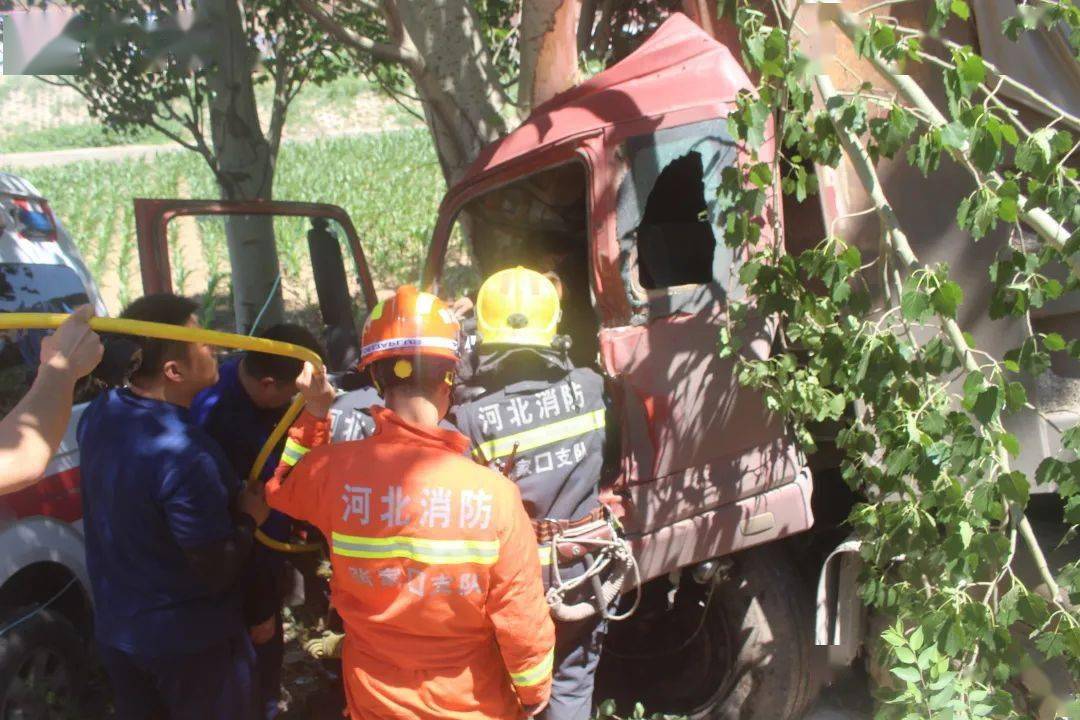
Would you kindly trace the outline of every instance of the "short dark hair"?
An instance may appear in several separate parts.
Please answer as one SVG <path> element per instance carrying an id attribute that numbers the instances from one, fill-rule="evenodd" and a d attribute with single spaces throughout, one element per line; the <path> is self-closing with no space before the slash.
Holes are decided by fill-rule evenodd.
<path id="1" fill-rule="evenodd" d="M 170 293 L 159 293 L 144 296 L 135 300 L 126 307 L 121 314 L 120 318 L 182 326 L 186 324 L 198 309 L 198 305 L 190 299 Z M 132 379 L 144 379 L 151 378 L 159 374 L 167 361 L 185 358 L 187 343 L 139 336 L 129 336 L 138 350 L 139 357 L 130 373 Z"/>
<path id="2" fill-rule="evenodd" d="M 267 353 L 250 351 L 245 353 L 241 362 L 245 371 L 251 375 L 260 378 L 269 377 L 280 383 L 292 383 L 303 369 L 303 362 L 295 358 Z M 302 326 L 289 323 L 282 323 L 271 327 L 259 334 L 261 338 L 289 343 L 306 348 L 324 358 L 324 352 L 319 342 L 311 332 Z"/>

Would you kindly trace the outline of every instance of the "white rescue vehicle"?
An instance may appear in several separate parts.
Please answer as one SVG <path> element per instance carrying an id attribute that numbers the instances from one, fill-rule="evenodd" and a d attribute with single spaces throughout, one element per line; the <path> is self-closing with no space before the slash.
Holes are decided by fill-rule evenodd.
<path id="1" fill-rule="evenodd" d="M 83 684 L 91 639 L 91 596 L 85 561 L 76 424 L 87 402 L 95 392 L 93 381 L 82 381 L 79 386 L 71 422 L 60 449 L 49 464 L 44 478 L 33 486 L 0 499 L 0 719 L 56 717 L 55 710 L 73 700 Z M 53 214 L 47 201 L 30 182 L 0 171 L 0 312 L 65 312 L 89 302 L 100 316 L 106 314 L 106 306 L 73 240 Z M 8 413 L 27 390 L 36 373 L 43 331 L 0 332 L 0 414 Z"/>

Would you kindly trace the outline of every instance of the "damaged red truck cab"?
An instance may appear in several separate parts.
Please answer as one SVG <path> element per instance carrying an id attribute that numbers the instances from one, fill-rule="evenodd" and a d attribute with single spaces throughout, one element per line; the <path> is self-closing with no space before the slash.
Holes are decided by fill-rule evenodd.
<path id="1" fill-rule="evenodd" d="M 716 196 L 721 174 L 743 151 L 728 132 L 726 121 L 739 91 L 753 86 L 731 53 L 683 15 L 675 15 L 633 54 L 606 71 L 538 106 L 522 126 L 487 148 L 445 198 L 428 256 L 425 279 L 438 288 L 455 223 L 467 223 L 477 264 L 483 276 L 512 263 L 534 261 L 552 247 L 587 268 L 587 287 L 568 287 L 564 298 L 589 298 L 592 318 L 574 323 L 575 343 L 589 345 L 591 329 L 598 339 L 598 357 L 620 413 L 621 473 L 610 499 L 620 508 L 645 580 L 715 557 L 804 531 L 812 525 L 810 477 L 781 420 L 768 414 L 759 394 L 738 385 L 734 358 L 721 359 L 717 342 L 731 300 L 745 298 L 738 281 L 739 253 L 726 246 Z M 742 352 L 757 359 L 769 356 L 773 326 L 759 316 L 751 319 Z M 760 153 L 767 162 L 775 150 L 771 136 Z M 764 224 L 761 242 L 773 242 L 771 222 Z"/>

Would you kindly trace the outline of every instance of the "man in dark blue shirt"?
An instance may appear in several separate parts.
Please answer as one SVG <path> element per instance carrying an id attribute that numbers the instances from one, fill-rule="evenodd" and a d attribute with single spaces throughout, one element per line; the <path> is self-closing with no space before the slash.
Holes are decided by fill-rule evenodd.
<path id="1" fill-rule="evenodd" d="M 242 491 L 242 483 L 215 442 L 193 422 L 188 409 L 196 394 L 217 380 L 217 363 L 212 348 L 204 344 L 163 341 L 136 336 L 137 364 L 126 387 L 109 391 L 91 403 L 78 424 L 87 562 L 95 604 L 95 633 L 100 656 L 112 682 L 117 720 L 148 720 L 161 717 L 177 720 L 252 720 L 256 717 L 253 678 L 254 654 L 242 617 L 239 577 L 248 560 L 256 525 L 266 518 L 254 493 Z M 140 297 L 121 314 L 125 318 L 196 327 L 195 303 L 171 294 Z"/>
<path id="2" fill-rule="evenodd" d="M 260 451 L 296 393 L 295 381 L 304 364 L 295 358 L 249 351 L 222 363 L 218 382 L 198 395 L 192 405 L 192 413 L 197 423 L 220 444 L 236 473 L 246 479 Z M 287 567 L 282 554 L 256 543 L 246 583 L 244 614 L 255 646 L 259 699 L 267 720 L 278 715 L 284 646 L 281 622 L 281 605 L 287 590 L 286 575 Z M 302 346 L 322 356 L 322 350 L 316 338 L 306 328 L 291 324 L 280 324 L 266 330 L 260 337 Z M 281 542 L 289 539 L 292 519 L 273 510 L 261 529 L 269 536 Z M 279 462 L 280 446 L 271 455 L 262 472 L 263 480 L 268 479 Z"/>

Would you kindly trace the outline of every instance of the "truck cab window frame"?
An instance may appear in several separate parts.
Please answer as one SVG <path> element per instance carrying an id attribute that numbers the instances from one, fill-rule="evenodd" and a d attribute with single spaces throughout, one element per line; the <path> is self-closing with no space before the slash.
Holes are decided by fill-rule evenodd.
<path id="1" fill-rule="evenodd" d="M 717 195 L 724 168 L 736 164 L 737 148 L 722 117 L 666 128 L 627 139 L 619 149 L 625 171 L 619 183 L 616 198 L 616 230 L 622 262 L 622 273 L 635 324 L 680 311 L 692 311 L 707 302 L 723 302 L 737 284 L 735 253 L 725 245 Z"/>
<path id="2" fill-rule="evenodd" d="M 579 365 L 595 365 L 598 354 L 600 321 L 593 299 L 591 261 L 589 170 L 584 159 L 580 157 L 543 168 L 473 196 L 457 210 L 450 237 L 463 236 L 479 282 L 500 270 L 520 265 L 543 272 L 554 271 L 562 284 L 562 312 L 559 333 L 571 337 L 570 357 Z"/>

